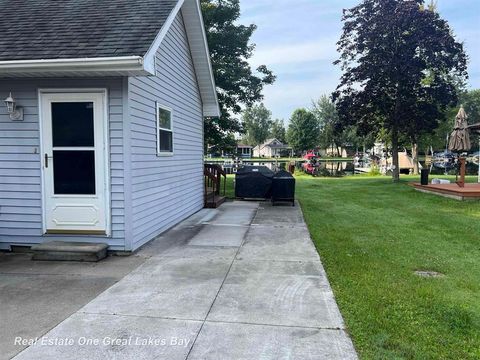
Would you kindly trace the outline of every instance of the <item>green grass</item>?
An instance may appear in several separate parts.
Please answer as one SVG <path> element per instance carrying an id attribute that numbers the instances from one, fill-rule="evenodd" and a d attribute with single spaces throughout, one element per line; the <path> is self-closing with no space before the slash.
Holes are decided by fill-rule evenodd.
<path id="1" fill-rule="evenodd" d="M 235 197 L 234 186 L 234 175 L 227 175 L 226 189 L 225 193 L 226 197 L 232 199 Z"/>
<path id="2" fill-rule="evenodd" d="M 389 178 L 373 178 L 359 177 L 335 179 L 317 179 L 301 176 L 298 180 L 297 194 L 313 239 L 321 256 L 349 331 L 362 359 L 480 359 L 480 202 L 460 202 L 417 192 L 405 183 L 393 184 Z M 419 278 L 412 272 L 426 269 L 446 274 L 443 278 Z"/>
<path id="3" fill-rule="evenodd" d="M 349 332 L 362 359 L 480 359 L 480 202 L 461 202 L 418 192 L 406 184 L 415 178 L 404 176 L 401 184 L 394 184 L 386 177 L 315 178 L 301 175 L 297 177 L 297 197 L 300 201 L 310 232 L 321 257 Z M 446 275 L 441 278 L 421 278 L 413 274 L 414 270 L 434 270 Z M 230 188 L 233 182 L 229 177 Z"/>

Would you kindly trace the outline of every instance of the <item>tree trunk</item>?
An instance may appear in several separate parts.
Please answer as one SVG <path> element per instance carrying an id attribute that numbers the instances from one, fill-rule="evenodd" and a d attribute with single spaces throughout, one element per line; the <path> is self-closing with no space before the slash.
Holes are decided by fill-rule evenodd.
<path id="1" fill-rule="evenodd" d="M 419 175 L 418 156 L 418 145 L 415 141 L 412 145 L 412 151 L 413 169 L 413 175 Z"/>
<path id="2" fill-rule="evenodd" d="M 391 138 L 392 136 L 392 179 L 395 183 L 399 182 L 400 178 L 399 160 L 398 151 L 398 131 L 396 125 L 394 125 L 392 131 Z"/>

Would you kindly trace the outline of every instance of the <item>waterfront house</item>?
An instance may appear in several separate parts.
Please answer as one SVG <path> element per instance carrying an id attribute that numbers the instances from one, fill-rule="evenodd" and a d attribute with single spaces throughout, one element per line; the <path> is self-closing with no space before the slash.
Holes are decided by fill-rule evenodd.
<path id="1" fill-rule="evenodd" d="M 275 139 L 269 139 L 264 143 L 257 146 L 253 148 L 253 156 L 259 158 L 265 158 L 286 157 L 291 156 L 292 149 L 289 146 L 274 138 Z"/>
<path id="2" fill-rule="evenodd" d="M 203 118 L 220 116 L 199 0 L 65 0 L 60 2 L 51 0 L 0 0 L 3 15 L 0 19 L 0 98 L 6 102 L 0 108 L 0 249 L 10 249 L 14 246 L 29 246 L 51 240 L 108 243 L 110 250 L 133 251 L 203 207 L 204 203 L 203 156 Z"/>
<path id="3" fill-rule="evenodd" d="M 251 158 L 252 156 L 252 151 L 253 147 L 252 146 L 239 143 L 238 143 L 236 148 L 236 152 L 237 156 L 244 158 Z"/>

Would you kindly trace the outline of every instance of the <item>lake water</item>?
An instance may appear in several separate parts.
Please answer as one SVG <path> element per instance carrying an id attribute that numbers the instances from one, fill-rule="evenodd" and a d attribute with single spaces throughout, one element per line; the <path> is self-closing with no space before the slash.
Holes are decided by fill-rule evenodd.
<path id="1" fill-rule="evenodd" d="M 361 173 L 360 169 L 364 171 L 366 165 L 361 163 L 356 166 L 352 160 L 344 161 L 336 161 L 320 160 L 317 172 L 318 176 L 331 176 L 335 177 L 346 176 L 352 176 Z M 207 160 L 206 162 L 221 165 L 225 171 L 229 174 L 235 173 L 238 166 L 246 165 L 255 166 L 265 166 L 275 172 L 281 169 L 287 169 L 290 161 L 242 161 L 237 164 L 228 160 L 224 162 L 220 161 L 211 162 Z M 421 162 L 421 166 L 429 168 L 432 175 L 454 175 L 458 172 L 456 168 L 450 169 L 445 169 L 425 164 L 425 162 Z M 478 175 L 478 165 L 472 162 L 467 162 L 467 175 Z M 302 161 L 297 161 L 296 164 L 297 169 L 301 169 Z"/>

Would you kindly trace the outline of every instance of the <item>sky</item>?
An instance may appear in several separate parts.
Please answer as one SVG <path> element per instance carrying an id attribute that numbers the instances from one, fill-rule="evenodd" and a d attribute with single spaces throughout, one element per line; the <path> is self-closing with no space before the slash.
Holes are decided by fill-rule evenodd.
<path id="1" fill-rule="evenodd" d="M 301 107 L 310 107 L 313 99 L 317 99 L 323 94 L 329 94 L 337 87 L 341 71 L 331 63 L 337 59 L 336 44 L 342 32 L 341 18 L 343 9 L 359 4 L 358 0 L 240 0 L 242 12 L 240 23 L 246 24 L 255 23 L 258 28 L 252 37 L 252 42 L 256 44 L 255 55 L 249 60 L 253 67 L 264 64 L 272 70 L 278 78 L 275 83 L 264 88 L 264 104 L 273 113 L 273 117 L 283 119 L 287 122 L 294 110 Z M 463 42 L 470 59 L 469 68 L 469 88 L 480 88 L 480 0 L 438 0 L 438 6 L 441 16 L 448 20 L 458 40 Z"/>

